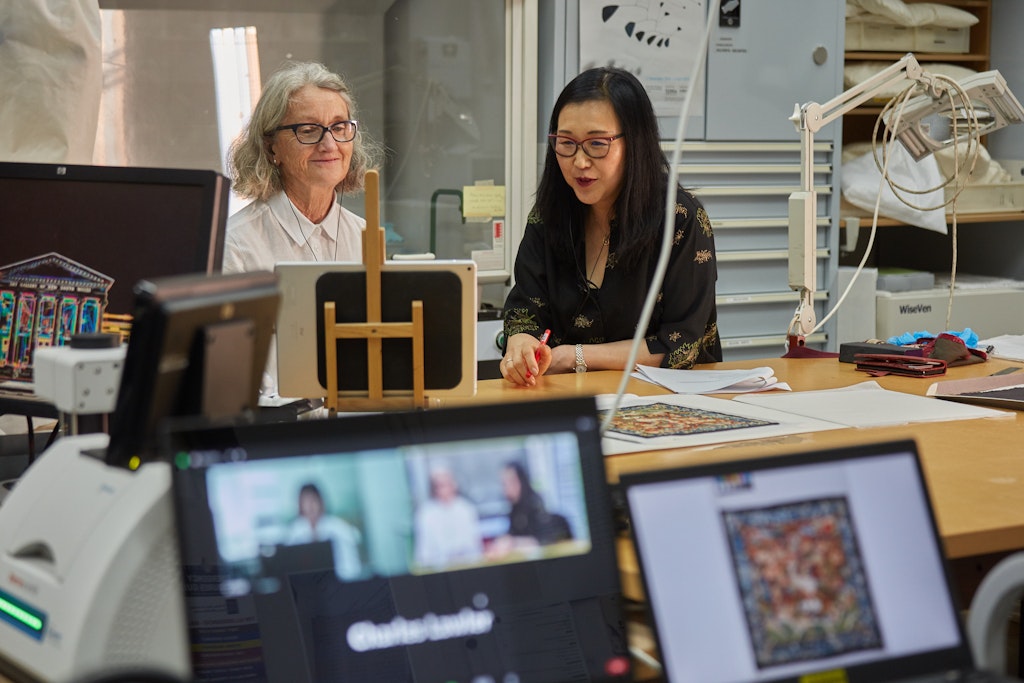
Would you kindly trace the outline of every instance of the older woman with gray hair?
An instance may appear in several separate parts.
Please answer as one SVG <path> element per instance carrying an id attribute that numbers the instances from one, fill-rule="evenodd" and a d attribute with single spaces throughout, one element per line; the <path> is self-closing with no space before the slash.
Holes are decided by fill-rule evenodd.
<path id="1" fill-rule="evenodd" d="M 289 63 L 269 78 L 246 128 L 230 149 L 228 166 L 234 192 L 253 201 L 228 219 L 223 266 L 224 272 L 271 270 L 278 261 L 361 261 L 361 233 L 366 221 L 340 205 L 342 194 L 362 190 L 366 170 L 373 164 L 378 148 L 359 128 L 355 101 L 345 80 L 317 62 Z"/>

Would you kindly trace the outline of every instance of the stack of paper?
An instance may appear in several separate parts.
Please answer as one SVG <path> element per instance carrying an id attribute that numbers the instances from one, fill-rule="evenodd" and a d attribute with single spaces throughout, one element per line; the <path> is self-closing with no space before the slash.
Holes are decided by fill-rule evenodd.
<path id="1" fill-rule="evenodd" d="M 679 370 L 639 365 L 632 376 L 666 388 L 675 393 L 685 394 L 734 393 L 745 393 L 762 391 L 772 389 L 790 390 L 788 384 L 779 382 L 771 367 L 761 367 L 750 369 L 728 370 Z"/>
<path id="2" fill-rule="evenodd" d="M 1001 335 L 992 338 L 980 341 L 978 347 L 983 349 L 992 346 L 991 355 L 1001 358 L 1024 361 L 1024 335 Z"/>
<path id="3" fill-rule="evenodd" d="M 886 390 L 873 380 L 838 389 L 759 395 L 746 395 L 731 399 L 702 396 L 669 395 L 648 397 L 625 396 L 601 442 L 606 455 L 779 437 L 794 434 L 851 427 L 872 427 L 924 422 L 996 417 L 1014 419 L 1013 413 L 979 406 L 940 401 L 927 397 Z M 610 409 L 614 396 L 605 395 L 598 398 L 598 407 L 602 412 Z"/>
<path id="4" fill-rule="evenodd" d="M 924 422 L 955 420 L 989 417 L 1013 418 L 1012 413 L 975 406 L 937 401 L 932 398 L 883 389 L 876 381 L 868 381 L 846 387 L 826 390 L 795 392 L 786 395 L 737 397 L 734 401 L 752 404 L 810 418 L 832 422 L 850 427 L 874 427 Z"/>
<path id="5" fill-rule="evenodd" d="M 1004 374 L 984 377 L 942 381 L 932 384 L 929 388 L 927 394 L 936 398 L 1024 411 L 1024 376 L 1016 374 Z"/>

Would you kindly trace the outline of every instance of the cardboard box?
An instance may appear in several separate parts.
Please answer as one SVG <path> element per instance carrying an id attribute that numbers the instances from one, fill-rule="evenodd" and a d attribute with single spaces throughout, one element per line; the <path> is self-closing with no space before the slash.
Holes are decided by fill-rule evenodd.
<path id="1" fill-rule="evenodd" d="M 958 290 L 954 295 L 952 314 L 948 329 L 946 325 L 948 289 L 936 289 L 896 292 L 877 291 L 876 296 L 876 337 L 883 340 L 909 332 L 925 331 L 935 334 L 950 330 L 959 331 L 969 327 L 983 339 L 1003 334 L 1024 334 L 1024 289 L 1003 288 Z"/>

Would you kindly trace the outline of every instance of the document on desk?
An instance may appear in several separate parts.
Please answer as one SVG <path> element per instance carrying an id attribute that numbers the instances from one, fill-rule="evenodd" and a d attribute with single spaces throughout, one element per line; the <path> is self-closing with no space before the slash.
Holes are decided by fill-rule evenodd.
<path id="1" fill-rule="evenodd" d="M 1024 361 L 1024 335 L 1001 335 L 992 338 L 980 341 L 978 346 L 983 349 L 991 346 L 992 348 L 990 355 L 1000 358 L 1019 361 Z"/>
<path id="2" fill-rule="evenodd" d="M 750 369 L 726 370 L 683 370 L 637 365 L 633 377 L 661 386 L 679 394 L 740 393 L 760 392 L 771 389 L 790 390 L 789 384 L 779 382 L 772 368 L 767 366 Z"/>
<path id="3" fill-rule="evenodd" d="M 748 395 L 736 397 L 732 402 L 741 402 L 850 427 L 872 427 L 898 425 L 919 422 L 945 421 L 991 417 L 1013 417 L 1013 413 L 978 406 L 939 400 L 929 397 L 887 390 L 873 380 L 838 389 L 796 392 L 772 395 Z"/>
<path id="4" fill-rule="evenodd" d="M 715 397 L 696 395 L 672 394 L 659 396 L 640 397 L 632 395 L 624 396 L 618 411 L 602 440 L 602 447 L 605 455 L 713 444 L 775 437 L 801 433 L 843 428 L 844 425 Z M 612 405 L 613 395 L 597 396 L 598 409 L 603 413 Z"/>
<path id="5" fill-rule="evenodd" d="M 1024 373 L 1011 373 L 982 377 L 942 381 L 931 384 L 926 395 L 947 400 L 1014 410 L 1024 410 Z"/>

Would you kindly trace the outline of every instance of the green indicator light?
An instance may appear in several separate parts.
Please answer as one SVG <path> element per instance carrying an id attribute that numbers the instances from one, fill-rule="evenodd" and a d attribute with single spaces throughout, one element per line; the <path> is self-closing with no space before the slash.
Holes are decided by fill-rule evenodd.
<path id="1" fill-rule="evenodd" d="M 43 626 L 43 622 L 40 618 L 7 600 L 0 598 L 0 611 L 6 614 L 34 631 L 40 631 Z"/>
<path id="2" fill-rule="evenodd" d="M 175 456 L 174 461 L 175 465 L 178 469 L 183 470 L 188 469 L 190 462 L 190 457 L 188 453 L 183 451 L 179 451 Z"/>

